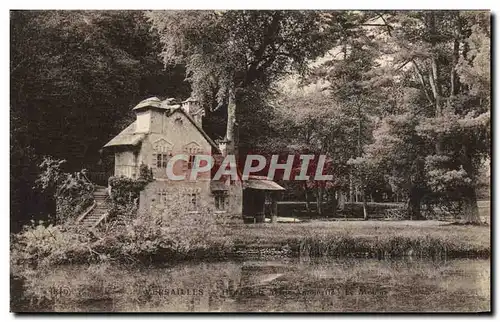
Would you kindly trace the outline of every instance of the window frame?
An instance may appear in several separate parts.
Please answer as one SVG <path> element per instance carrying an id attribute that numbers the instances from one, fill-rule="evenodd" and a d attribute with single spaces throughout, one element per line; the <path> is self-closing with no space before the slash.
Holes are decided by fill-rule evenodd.
<path id="1" fill-rule="evenodd" d="M 159 169 L 166 169 L 168 164 L 169 159 L 172 157 L 171 153 L 167 152 L 162 152 L 158 153 L 159 152 L 155 153 L 156 157 L 156 168 Z"/>
<path id="2" fill-rule="evenodd" d="M 215 207 L 218 212 L 226 212 L 228 209 L 229 204 L 228 193 L 225 191 L 215 191 L 213 192 L 214 198 L 214 203 Z M 222 207 L 220 207 L 221 205 L 222 203 Z"/>

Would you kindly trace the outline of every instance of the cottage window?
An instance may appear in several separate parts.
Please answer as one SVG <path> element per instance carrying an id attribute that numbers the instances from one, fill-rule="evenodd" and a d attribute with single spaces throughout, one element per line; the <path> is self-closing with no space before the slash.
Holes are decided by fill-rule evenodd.
<path id="1" fill-rule="evenodd" d="M 216 191 L 215 193 L 214 191 L 214 196 L 215 206 L 217 210 L 226 210 L 227 202 L 227 193 L 224 191 Z"/>
<path id="2" fill-rule="evenodd" d="M 190 193 L 192 194 L 188 194 L 188 208 L 190 211 L 194 211 L 198 210 L 198 194 L 196 193 Z"/>
<path id="3" fill-rule="evenodd" d="M 155 169 L 166 169 L 168 162 L 169 158 L 172 157 L 172 144 L 167 141 L 163 139 L 160 139 L 153 143 L 153 150 L 150 168 Z"/>
<path id="4" fill-rule="evenodd" d="M 169 155 L 165 153 L 159 153 L 157 154 L 156 155 L 156 159 L 157 157 L 156 164 L 157 168 L 167 168 L 168 158 L 169 160 Z"/>
<path id="5" fill-rule="evenodd" d="M 193 169 L 194 165 L 195 156 L 202 153 L 202 150 L 199 144 L 195 142 L 192 142 L 184 146 L 183 150 L 185 154 L 189 156 L 188 160 L 184 162 L 183 167 L 184 171 L 190 170 Z"/>
<path id="6" fill-rule="evenodd" d="M 165 190 L 162 190 L 158 191 L 159 204 L 160 203 L 162 205 L 166 205 L 167 203 L 167 191 Z"/>

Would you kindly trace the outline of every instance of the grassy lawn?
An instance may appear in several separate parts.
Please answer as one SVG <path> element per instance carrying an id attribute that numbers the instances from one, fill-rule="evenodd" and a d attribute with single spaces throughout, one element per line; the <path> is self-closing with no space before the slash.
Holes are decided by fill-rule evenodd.
<path id="1" fill-rule="evenodd" d="M 444 248 L 448 251 L 462 253 L 465 257 L 467 252 L 478 253 L 488 253 L 490 249 L 490 226 L 470 226 L 454 225 L 448 222 L 427 220 L 429 221 L 314 221 L 299 223 L 290 223 L 238 225 L 232 228 L 228 235 L 232 239 L 238 243 L 247 245 L 300 244 L 309 243 L 313 244 L 320 243 L 334 246 L 346 242 L 345 249 L 360 247 L 360 251 L 370 250 L 391 251 L 399 244 L 407 248 L 404 252 L 421 247 L 428 249 Z"/>
<path id="2" fill-rule="evenodd" d="M 363 237 L 376 238 L 391 235 L 414 236 L 421 236 L 426 235 L 453 238 L 459 238 L 471 243 L 490 246 L 490 227 L 486 226 L 465 226 L 453 225 L 447 222 L 430 220 L 426 221 L 314 221 L 298 223 L 256 224 L 244 224 L 235 226 L 231 231 L 231 235 L 238 239 L 240 238 L 247 241 L 271 242 L 284 239 L 290 237 L 306 237 L 312 234 L 319 235 L 349 235 L 353 237 Z"/>

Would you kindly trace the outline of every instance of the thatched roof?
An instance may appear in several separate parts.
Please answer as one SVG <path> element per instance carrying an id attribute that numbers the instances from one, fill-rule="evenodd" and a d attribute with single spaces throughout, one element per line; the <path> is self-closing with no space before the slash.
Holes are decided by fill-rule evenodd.
<path id="1" fill-rule="evenodd" d="M 147 99 L 146 99 L 137 104 L 132 110 L 135 111 L 148 108 L 155 108 L 163 110 L 170 110 L 175 109 L 181 107 L 181 104 L 179 104 L 172 98 L 167 99 L 163 101 L 156 97 L 152 97 Z"/>
<path id="2" fill-rule="evenodd" d="M 189 121 L 190 121 L 213 148 L 215 153 L 220 153 L 219 147 L 208 135 L 196 121 L 179 105 L 162 105 L 160 101 L 155 97 L 143 101 L 132 109 L 136 110 L 148 107 L 158 108 L 166 111 L 168 117 L 177 112 L 184 114 Z M 145 137 L 146 134 L 142 133 L 135 133 L 136 123 L 135 121 L 131 124 L 103 147 L 122 146 L 134 146 L 140 144 Z"/>
<path id="3" fill-rule="evenodd" d="M 136 123 L 135 121 L 132 123 L 115 137 L 107 143 L 104 147 L 121 146 L 127 145 L 134 146 L 140 144 L 145 137 L 145 134 L 141 133 L 135 133 Z"/>
<path id="4" fill-rule="evenodd" d="M 153 97 L 146 99 L 138 103 L 132 110 L 136 110 L 141 109 L 147 107 L 153 107 L 160 108 L 161 104 L 161 100 L 156 97 Z"/>

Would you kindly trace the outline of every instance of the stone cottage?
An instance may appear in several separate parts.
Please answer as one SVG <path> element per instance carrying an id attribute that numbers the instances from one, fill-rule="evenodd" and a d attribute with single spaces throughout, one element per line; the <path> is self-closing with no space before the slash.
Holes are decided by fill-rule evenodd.
<path id="1" fill-rule="evenodd" d="M 152 169 L 154 181 L 148 184 L 141 193 L 139 203 L 139 212 L 166 209 L 175 202 L 184 204 L 188 211 L 196 212 L 204 206 L 242 218 L 243 210 L 243 191 L 247 185 L 240 181 L 224 182 L 211 180 L 211 176 L 202 176 L 190 181 L 189 174 L 193 167 L 194 156 L 199 154 L 212 155 L 215 159 L 224 157 L 224 143 L 217 144 L 202 130 L 202 121 L 205 114 L 204 108 L 195 100 L 189 99 L 177 104 L 173 99 L 161 100 L 155 97 L 142 101 L 132 109 L 136 115 L 136 120 L 110 141 L 104 147 L 113 151 L 115 158 L 114 175 L 134 178 L 138 177 L 141 163 L 147 165 Z M 175 181 L 168 178 L 166 169 L 168 161 L 171 157 L 178 154 L 189 155 L 188 160 L 175 162 L 173 172 L 186 174 L 186 180 Z M 274 190 L 284 190 L 280 186 L 273 182 L 267 184 L 259 184 L 253 181 L 263 181 L 256 178 L 248 185 L 248 191 L 261 189 Z M 264 199 L 258 208 L 264 210 Z"/>

